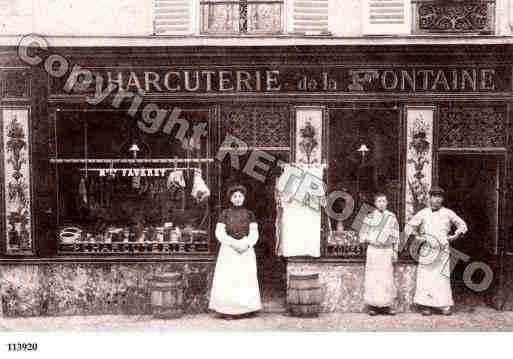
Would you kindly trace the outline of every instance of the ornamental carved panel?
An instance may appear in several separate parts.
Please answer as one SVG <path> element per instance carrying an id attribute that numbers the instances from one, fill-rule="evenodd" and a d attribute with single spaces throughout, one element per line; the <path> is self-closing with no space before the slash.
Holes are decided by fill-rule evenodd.
<path id="1" fill-rule="evenodd" d="M 28 70 L 21 70 L 7 69 L 0 72 L 0 81 L 1 97 L 8 98 L 26 98 L 30 97 L 30 74 Z"/>
<path id="2" fill-rule="evenodd" d="M 255 145 L 259 147 L 286 147 L 290 146 L 290 126 L 289 113 L 287 107 L 271 107 L 267 108 L 262 108 L 256 109 L 255 117 L 257 126 L 256 129 L 256 141 Z"/>
<path id="3" fill-rule="evenodd" d="M 250 146 L 254 146 L 254 135 L 253 110 L 245 107 L 232 107 L 223 109 L 221 116 L 221 140 L 229 134 L 243 141 Z"/>
<path id="4" fill-rule="evenodd" d="M 416 27 L 419 32 L 468 32 L 493 33 L 495 2 L 486 0 L 452 1 L 419 1 L 416 5 Z"/>
<path id="5" fill-rule="evenodd" d="M 286 147 L 290 146 L 290 126 L 289 115 L 287 107 L 274 106 L 264 107 L 227 107 L 222 110 L 221 117 L 221 138 L 229 134 L 243 141 L 250 147 Z"/>
<path id="6" fill-rule="evenodd" d="M 2 220 L 6 232 L 4 238 L 6 245 L 1 247 L 6 248 L 6 254 L 13 255 L 28 255 L 33 254 L 32 219 L 31 176 L 31 162 L 29 109 L 24 107 L 7 107 L 0 110 L 1 137 L 2 151 L 3 156 L 2 165 L 3 172 L 0 177 L 3 182 L 3 205 L 4 211 Z"/>
<path id="7" fill-rule="evenodd" d="M 507 142 L 507 126 L 505 113 L 504 109 L 493 107 L 442 107 L 440 110 L 439 133 L 439 143 L 441 147 L 452 147 L 456 148 L 475 147 L 505 147 Z"/>

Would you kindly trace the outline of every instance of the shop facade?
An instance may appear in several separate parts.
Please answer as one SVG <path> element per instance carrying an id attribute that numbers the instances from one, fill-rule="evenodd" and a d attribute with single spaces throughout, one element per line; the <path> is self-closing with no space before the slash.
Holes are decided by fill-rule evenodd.
<path id="1" fill-rule="evenodd" d="M 27 55 L 41 57 L 42 63 L 32 66 L 21 60 L 16 48 L 3 48 L 1 120 L 2 180 L 0 286 L 3 316 L 110 314 L 150 314 L 149 283 L 152 274 L 173 270 L 184 274 L 186 313 L 206 312 L 217 248 L 213 230 L 220 210 L 227 205 L 226 188 L 238 182 L 248 186 L 247 205 L 259 220 L 261 240 L 256 249 L 264 307 L 284 306 L 288 273 L 319 273 L 323 292 L 322 311 L 358 312 L 364 310 L 363 291 L 365 248 L 358 243 L 356 226 L 359 209 L 372 198 L 373 192 L 385 192 L 401 226 L 424 205 L 430 185 L 439 184 L 448 190 L 447 204 L 469 222 L 470 232 L 455 248 L 464 254 L 453 272 L 456 301 L 489 304 L 499 309 L 511 309 L 509 268 L 511 199 L 510 195 L 512 68 L 510 46 L 393 45 L 383 46 L 224 47 L 56 48 Z M 291 225 L 291 217 L 280 216 L 276 189 L 284 162 L 315 170 L 326 186 L 327 193 L 347 193 L 328 197 L 327 207 L 292 221 L 295 230 L 286 235 L 282 229 Z M 405 244 L 394 274 L 399 289 L 398 310 L 413 311 L 416 264 Z M 292 234 L 320 255 L 282 255 L 284 242 L 295 243 Z M 488 288 L 481 291 L 477 284 L 490 279 L 477 263 L 485 263 L 494 272 Z M 475 284 L 474 291 L 463 284 L 468 277 Z M 70 67 L 63 69 L 63 58 Z"/>

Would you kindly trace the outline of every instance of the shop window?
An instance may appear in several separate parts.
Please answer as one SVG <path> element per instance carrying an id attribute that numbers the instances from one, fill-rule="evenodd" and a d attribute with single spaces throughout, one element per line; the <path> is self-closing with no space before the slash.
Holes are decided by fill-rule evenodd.
<path id="1" fill-rule="evenodd" d="M 413 0 L 414 28 L 415 33 L 466 33 L 493 34 L 494 30 L 495 16 L 495 0 L 425 0 Z"/>
<path id="2" fill-rule="evenodd" d="M 281 33 L 283 30 L 283 20 L 284 0 L 200 0 L 201 12 L 201 32 L 206 33 L 228 34 L 231 33 Z"/>
<path id="3" fill-rule="evenodd" d="M 338 222 L 333 219 L 327 219 L 328 234 L 326 249 L 328 255 L 348 257 L 360 257 L 364 255 L 363 246 L 359 245 L 357 231 L 353 225 L 357 214 L 363 204 L 373 205 L 373 193 L 382 192 L 387 195 L 389 203 L 388 208 L 400 218 L 400 138 L 399 115 L 397 111 L 375 109 L 369 110 L 349 110 L 337 109 L 330 111 L 329 120 L 329 160 L 328 183 L 329 192 L 339 191 L 346 192 L 352 197 L 352 201 L 347 197 L 337 199 L 331 208 L 337 213 L 347 213 L 345 220 Z"/>
<path id="4" fill-rule="evenodd" d="M 54 158 L 50 161 L 55 165 L 56 219 L 60 254 L 124 254 L 145 253 L 149 254 L 208 253 L 209 249 L 210 219 L 211 167 L 209 132 L 209 110 L 184 110 L 180 113 L 183 123 L 166 128 L 171 122 L 164 122 L 157 132 L 149 133 L 142 124 L 141 115 L 132 117 L 122 110 L 62 110 L 56 112 L 54 127 Z M 206 132 L 201 136 L 193 135 L 195 126 L 202 126 Z"/>

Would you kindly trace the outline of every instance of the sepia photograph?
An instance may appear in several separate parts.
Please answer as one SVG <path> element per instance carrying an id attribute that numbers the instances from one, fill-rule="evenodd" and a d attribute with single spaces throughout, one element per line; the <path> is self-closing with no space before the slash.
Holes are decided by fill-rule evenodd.
<path id="1" fill-rule="evenodd" d="M 314 333 L 320 341 L 337 332 L 337 336 L 308 355 L 318 355 L 336 340 L 350 347 L 352 333 L 362 334 L 361 348 L 368 347 L 369 333 L 382 334 L 383 344 L 405 339 L 400 336 L 424 332 L 439 333 L 513 332 L 513 0 L 0 0 L 0 335 L 2 358 L 25 351 L 37 356 L 55 346 L 30 334 L 74 333 L 84 352 L 109 345 L 79 336 L 83 333 L 126 333 L 125 350 L 148 337 L 173 344 L 173 335 L 193 336 L 208 333 L 298 335 L 295 340 L 279 346 L 282 351 Z M 245 347 L 267 348 L 251 339 Z M 207 349 L 199 338 L 189 344 Z"/>

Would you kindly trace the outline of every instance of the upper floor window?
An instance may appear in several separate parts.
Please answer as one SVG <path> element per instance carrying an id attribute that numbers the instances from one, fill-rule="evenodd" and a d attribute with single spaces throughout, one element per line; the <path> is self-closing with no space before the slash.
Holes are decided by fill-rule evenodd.
<path id="1" fill-rule="evenodd" d="M 411 9 L 411 0 L 367 0 L 363 2 L 363 35 L 382 35 L 405 34 L 409 34 L 411 31 L 410 19 Z"/>
<path id="2" fill-rule="evenodd" d="M 345 36 L 350 31 L 346 22 L 355 23 L 354 16 L 360 16 L 344 2 L 337 0 L 154 0 L 154 33 L 168 35 L 218 34 L 225 35 L 252 34 L 264 34 L 271 35 L 287 33 L 292 34 Z M 362 35 L 455 34 L 493 34 L 495 25 L 496 0 L 362 0 Z M 346 6 L 343 10 L 339 10 L 341 5 Z"/>
<path id="3" fill-rule="evenodd" d="M 201 32 L 206 33 L 279 33 L 283 32 L 284 0 L 200 0 L 201 14 Z"/>

